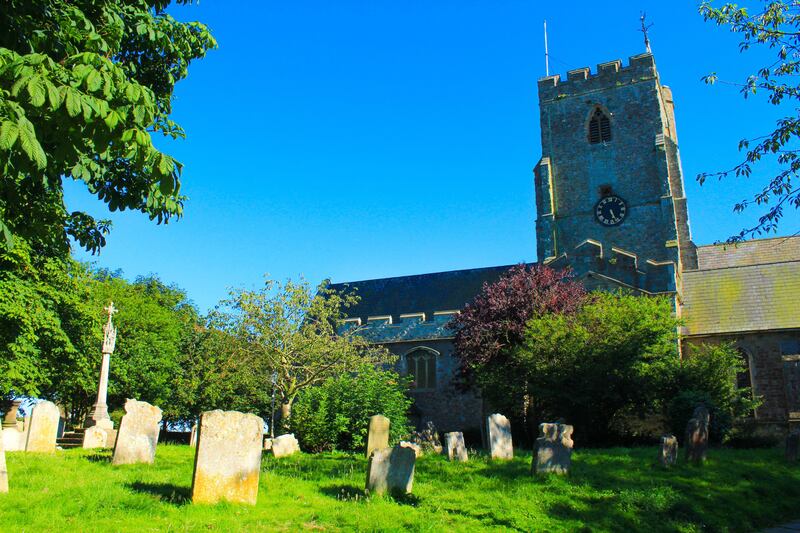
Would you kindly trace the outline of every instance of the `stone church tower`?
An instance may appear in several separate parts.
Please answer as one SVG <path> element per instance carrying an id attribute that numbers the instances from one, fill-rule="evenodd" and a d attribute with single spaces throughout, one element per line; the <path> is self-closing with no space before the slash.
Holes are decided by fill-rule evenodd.
<path id="1" fill-rule="evenodd" d="M 678 295 L 681 291 L 681 271 L 696 268 L 696 253 L 691 238 L 678 149 L 672 95 L 668 87 L 661 85 L 652 54 L 630 57 L 629 66 L 623 66 L 619 60 L 598 65 L 596 75 L 586 68 L 569 71 L 565 81 L 558 75 L 542 78 L 538 83 L 542 140 L 542 157 L 535 169 L 537 219 L 536 224 L 538 261 L 554 267 L 570 266 L 589 288 L 628 287 L 647 294 L 665 293 Z"/>

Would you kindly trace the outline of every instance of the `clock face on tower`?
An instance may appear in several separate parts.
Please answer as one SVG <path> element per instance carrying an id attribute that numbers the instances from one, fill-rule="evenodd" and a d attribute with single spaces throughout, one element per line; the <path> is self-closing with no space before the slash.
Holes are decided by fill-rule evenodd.
<path id="1" fill-rule="evenodd" d="M 605 226 L 615 226 L 622 223 L 627 213 L 627 207 L 625 202 L 621 197 L 611 195 L 601 198 L 597 203 L 595 207 L 595 216 L 598 222 Z"/>

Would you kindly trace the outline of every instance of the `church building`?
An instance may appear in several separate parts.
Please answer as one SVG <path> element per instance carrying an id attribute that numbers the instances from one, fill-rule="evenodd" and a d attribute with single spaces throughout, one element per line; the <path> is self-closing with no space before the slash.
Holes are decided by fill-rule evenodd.
<path id="1" fill-rule="evenodd" d="M 696 245 L 692 240 L 682 174 L 672 91 L 661 83 L 652 54 L 632 56 L 626 66 L 619 60 L 599 64 L 593 74 L 588 67 L 569 71 L 565 80 L 559 74 L 538 80 L 542 156 L 534 170 L 537 215 L 536 226 L 538 263 L 557 268 L 570 267 L 589 290 L 628 290 L 641 295 L 666 295 L 674 300 L 676 311 L 683 321 L 682 343 L 734 342 L 749 369 L 739 380 L 764 399 L 754 415 L 757 421 L 772 424 L 800 423 L 800 236 L 754 240 L 738 245 Z M 458 387 L 458 362 L 453 353 L 453 332 L 446 327 L 453 315 L 512 265 L 333 284 L 331 288 L 341 291 L 355 290 L 362 300 L 349 311 L 348 324 L 360 326 L 364 336 L 399 355 L 399 372 L 413 376 L 414 417 L 417 424 L 433 421 L 441 431 L 477 431 L 486 412 L 479 393 Z"/>

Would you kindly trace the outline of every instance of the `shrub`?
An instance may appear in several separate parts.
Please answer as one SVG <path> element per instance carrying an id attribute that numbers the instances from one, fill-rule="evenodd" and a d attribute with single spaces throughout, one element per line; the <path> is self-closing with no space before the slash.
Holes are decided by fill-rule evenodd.
<path id="1" fill-rule="evenodd" d="M 302 391 L 296 399 L 291 421 L 291 427 L 304 450 L 315 452 L 334 450 L 356 451 L 365 449 L 368 430 L 369 418 L 373 415 L 382 414 L 391 420 L 390 441 L 395 443 L 408 434 L 410 430 L 407 419 L 407 413 L 412 401 L 408 395 L 408 380 L 400 376 L 395 371 L 378 369 L 371 365 L 363 365 L 355 372 L 329 379 L 321 384 Z"/>
<path id="2" fill-rule="evenodd" d="M 737 387 L 737 374 L 746 370 L 743 360 L 733 345 L 729 344 L 710 345 L 704 344 L 699 346 L 689 345 L 681 363 L 675 381 L 675 393 L 668 405 L 668 414 L 670 427 L 677 437 L 681 438 L 696 405 L 706 405 L 711 416 L 709 439 L 715 443 L 722 443 L 732 430 L 734 420 L 749 416 L 761 402 L 760 398 L 753 398 L 751 387 Z"/>

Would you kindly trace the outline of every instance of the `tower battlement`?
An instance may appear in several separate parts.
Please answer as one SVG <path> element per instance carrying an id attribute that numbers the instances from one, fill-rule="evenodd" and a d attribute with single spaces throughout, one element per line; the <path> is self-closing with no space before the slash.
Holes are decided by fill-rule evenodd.
<path id="1" fill-rule="evenodd" d="M 538 86 L 540 101 L 546 101 L 604 89 L 612 88 L 633 83 L 655 79 L 657 76 L 653 54 L 646 53 L 629 57 L 629 66 L 623 66 L 621 59 L 598 64 L 595 75 L 591 73 L 590 67 L 585 67 L 568 71 L 566 79 L 562 79 L 560 74 L 545 77 L 538 80 Z"/>

